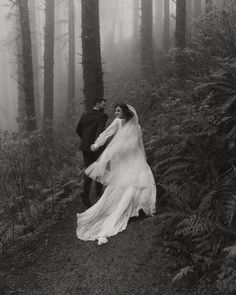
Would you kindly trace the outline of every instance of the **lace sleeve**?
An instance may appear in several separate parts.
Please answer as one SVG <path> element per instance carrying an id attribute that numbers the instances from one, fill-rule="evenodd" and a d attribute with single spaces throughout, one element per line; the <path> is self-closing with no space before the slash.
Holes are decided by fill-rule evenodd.
<path id="1" fill-rule="evenodd" d="M 107 139 L 113 135 L 118 131 L 119 127 L 119 119 L 116 118 L 106 129 L 104 132 L 102 132 L 96 140 L 93 146 L 96 148 L 100 147 L 100 146 L 104 145 L 104 144 L 107 140 Z"/>

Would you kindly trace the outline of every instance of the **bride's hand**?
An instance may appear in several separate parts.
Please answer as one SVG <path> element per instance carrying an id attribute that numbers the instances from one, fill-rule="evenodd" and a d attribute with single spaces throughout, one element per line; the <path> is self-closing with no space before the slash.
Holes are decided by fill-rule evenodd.
<path id="1" fill-rule="evenodd" d="M 97 150 L 97 148 L 95 144 L 93 144 L 90 146 L 90 150 L 93 152 Z"/>

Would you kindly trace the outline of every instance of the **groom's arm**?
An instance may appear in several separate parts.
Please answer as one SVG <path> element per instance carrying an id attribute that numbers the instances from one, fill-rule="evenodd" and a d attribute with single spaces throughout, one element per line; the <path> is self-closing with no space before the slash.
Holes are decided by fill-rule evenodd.
<path id="1" fill-rule="evenodd" d="M 81 139 L 83 135 L 83 124 L 82 123 L 83 115 L 82 115 L 78 123 L 76 130 L 76 132 Z"/>

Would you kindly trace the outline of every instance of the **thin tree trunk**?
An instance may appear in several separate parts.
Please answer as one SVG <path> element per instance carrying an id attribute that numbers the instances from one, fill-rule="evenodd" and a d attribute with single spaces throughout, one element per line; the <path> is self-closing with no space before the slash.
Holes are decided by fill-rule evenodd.
<path id="1" fill-rule="evenodd" d="M 45 130 L 49 140 L 52 140 L 53 132 L 53 122 L 54 114 L 53 116 L 54 93 L 54 12 L 55 14 L 54 0 L 46 0 L 46 9 L 45 32 L 45 39 L 44 62 L 44 109 L 43 126 Z"/>
<path id="2" fill-rule="evenodd" d="M 152 6 L 152 0 L 141 0 L 141 58 L 143 71 L 144 77 L 145 75 L 150 73 L 153 68 L 153 40 L 152 33 L 153 29 L 152 24 L 153 15 Z"/>
<path id="3" fill-rule="evenodd" d="M 75 23 L 74 4 L 73 0 L 69 0 L 69 17 L 68 21 L 69 41 L 69 53 L 68 74 L 68 93 L 67 114 L 67 119 L 68 123 L 72 123 L 72 120 L 75 115 Z"/>
<path id="4" fill-rule="evenodd" d="M 133 0 L 133 36 L 134 44 L 137 45 L 139 38 L 139 27 L 140 23 L 139 18 L 140 0 Z"/>
<path id="5" fill-rule="evenodd" d="M 23 85 L 25 100 L 26 122 L 25 126 L 27 131 L 32 131 L 36 129 L 35 101 L 34 96 L 33 68 L 32 53 L 31 37 L 29 17 L 28 0 L 18 0 L 19 12 L 19 17 L 21 29 L 22 42 L 22 46 L 23 76 Z"/>
<path id="6" fill-rule="evenodd" d="M 193 18 L 192 11 L 192 0 L 187 0 L 186 3 L 186 29 L 188 30 L 191 25 L 192 19 Z"/>
<path id="7" fill-rule="evenodd" d="M 23 88 L 23 80 L 24 82 L 23 69 L 22 50 L 22 38 L 19 38 L 22 36 L 16 36 L 16 45 L 17 65 L 17 74 L 18 94 L 18 109 L 17 120 L 20 131 L 25 130 L 25 119 L 26 115 L 25 108 L 25 96 Z M 17 14 L 16 21 L 16 27 L 18 28 L 20 24 L 19 17 Z"/>
<path id="8" fill-rule="evenodd" d="M 176 53 L 176 58 L 175 56 L 177 74 L 180 78 L 185 76 L 185 67 L 183 58 L 183 54 L 180 49 L 184 49 L 186 45 L 186 0 L 176 0 L 176 21 L 175 42 L 175 47 L 178 49 Z"/>
<path id="9" fill-rule="evenodd" d="M 38 50 L 39 44 L 37 34 L 36 13 L 36 7 L 35 0 L 30 0 L 29 3 L 30 19 L 31 29 L 32 49 L 33 62 L 34 80 L 35 101 L 35 108 L 37 121 L 37 125 L 40 126 L 41 124 L 40 100 L 40 77 L 39 73 L 40 69 L 39 62 L 39 57 Z"/>
<path id="10" fill-rule="evenodd" d="M 168 51 L 170 46 L 170 4 L 169 0 L 164 0 L 164 22 L 163 39 L 163 47 L 164 51 Z"/>
<path id="11" fill-rule="evenodd" d="M 104 93 L 103 76 L 101 59 L 100 38 L 99 13 L 99 0 L 81 0 L 82 8 L 81 12 L 82 16 L 82 59 L 83 73 L 84 87 L 83 91 L 85 100 L 85 109 L 88 110 L 92 108 L 98 99 L 103 98 Z"/>
<path id="12" fill-rule="evenodd" d="M 163 33 L 163 16 L 164 4 L 163 0 L 157 0 L 153 3 L 155 3 L 155 29 L 157 44 L 159 47 L 163 48 L 163 37 L 162 39 Z"/>
<path id="13" fill-rule="evenodd" d="M 200 16 L 201 14 L 201 8 L 202 10 L 201 5 L 201 0 L 194 0 L 194 17 L 196 18 Z"/>

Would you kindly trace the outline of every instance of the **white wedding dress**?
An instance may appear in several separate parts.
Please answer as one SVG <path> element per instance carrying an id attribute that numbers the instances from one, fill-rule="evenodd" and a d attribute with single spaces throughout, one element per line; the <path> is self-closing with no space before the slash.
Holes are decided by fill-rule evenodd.
<path id="1" fill-rule="evenodd" d="M 102 196 L 94 205 L 84 212 L 77 215 L 77 237 L 82 240 L 98 240 L 99 245 L 107 242 L 107 237 L 113 236 L 126 229 L 129 218 L 135 216 L 139 216 L 139 210 L 142 208 L 146 215 L 153 215 L 155 211 L 156 195 L 156 189 L 154 179 L 150 168 L 147 164 L 142 140 L 142 133 L 140 128 L 135 110 L 129 105 L 135 116 L 130 120 L 126 124 L 122 125 L 122 119 L 116 118 L 110 125 L 98 138 L 95 143 L 96 148 L 102 146 L 110 137 L 114 135 L 113 139 L 101 155 L 98 160 L 88 167 L 85 171 L 87 175 L 97 181 L 103 183 L 106 187 Z"/>

